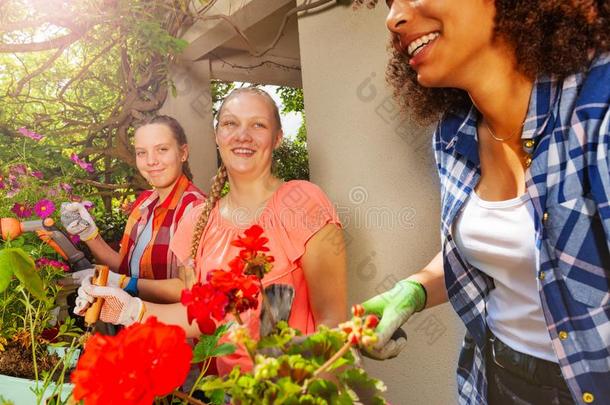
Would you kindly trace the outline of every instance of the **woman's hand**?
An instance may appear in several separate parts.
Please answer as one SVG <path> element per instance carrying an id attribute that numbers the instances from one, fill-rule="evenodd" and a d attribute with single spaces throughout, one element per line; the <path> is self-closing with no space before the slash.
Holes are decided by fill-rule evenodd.
<path id="1" fill-rule="evenodd" d="M 397 356 L 406 344 L 406 338 L 402 337 L 394 339 L 392 338 L 400 329 L 403 324 L 416 312 L 420 311 L 425 307 L 426 293 L 423 286 L 418 282 L 410 280 L 401 280 L 391 289 L 370 299 L 362 304 L 367 313 L 371 313 L 380 317 L 380 322 L 376 329 L 376 333 L 379 340 L 372 349 L 364 350 L 364 354 L 372 358 L 383 360 Z"/>
<path id="2" fill-rule="evenodd" d="M 74 313 L 83 317 L 87 310 L 94 301 L 98 298 L 103 298 L 103 302 L 99 319 L 104 322 L 119 325 L 128 326 L 141 320 L 144 314 L 146 308 L 143 301 L 137 297 L 133 297 L 123 290 L 117 287 L 96 286 L 91 283 L 91 278 L 85 278 L 81 286 L 78 290 L 78 296 L 76 300 L 76 305 L 74 309 Z"/>
<path id="3" fill-rule="evenodd" d="M 82 203 L 74 202 L 70 203 L 62 203 L 60 211 L 62 224 L 68 233 L 79 236 L 84 241 L 88 241 L 96 237 L 99 232 L 94 220 Z"/>
<path id="4" fill-rule="evenodd" d="M 66 274 L 66 276 L 58 281 L 59 284 L 64 287 L 81 286 L 84 280 L 89 279 L 89 281 L 95 272 L 95 268 L 90 268 Z M 127 279 L 125 275 L 118 274 L 109 270 L 108 277 L 106 287 L 113 287 L 124 288 L 126 284 Z"/>

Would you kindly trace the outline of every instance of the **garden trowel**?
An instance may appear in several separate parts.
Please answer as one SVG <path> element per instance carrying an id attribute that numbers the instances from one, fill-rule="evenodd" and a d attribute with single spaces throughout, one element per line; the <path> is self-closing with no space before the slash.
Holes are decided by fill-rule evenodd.
<path id="1" fill-rule="evenodd" d="M 264 302 L 260 317 L 260 338 L 264 337 L 272 333 L 278 321 L 288 321 L 290 314 L 295 293 L 293 286 L 282 284 L 274 284 L 264 288 Z"/>

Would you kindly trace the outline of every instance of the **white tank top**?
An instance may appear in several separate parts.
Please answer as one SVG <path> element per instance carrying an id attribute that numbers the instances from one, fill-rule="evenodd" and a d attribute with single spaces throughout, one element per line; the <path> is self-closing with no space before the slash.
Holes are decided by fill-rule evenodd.
<path id="1" fill-rule="evenodd" d="M 532 207 L 527 194 L 506 201 L 485 201 L 480 199 L 473 190 L 455 222 L 454 237 L 459 251 L 468 262 L 494 279 L 495 287 L 490 293 L 487 303 L 487 312 L 486 319 L 489 327 L 496 336 L 514 350 L 553 362 L 559 362 L 553 349 L 544 317 L 537 285 L 536 269 L 535 232 Z"/>

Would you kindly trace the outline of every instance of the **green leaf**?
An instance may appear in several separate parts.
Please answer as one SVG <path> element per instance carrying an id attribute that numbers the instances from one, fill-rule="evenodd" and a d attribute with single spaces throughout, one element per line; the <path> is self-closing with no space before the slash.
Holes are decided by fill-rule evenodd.
<path id="1" fill-rule="evenodd" d="M 192 363 L 199 363 L 205 360 L 210 357 L 212 352 L 217 345 L 219 338 L 213 335 L 202 335 L 200 338 L 193 351 L 193 356 Z"/>
<path id="2" fill-rule="evenodd" d="M 315 397 L 323 398 L 331 403 L 336 403 L 335 399 L 337 398 L 338 394 L 338 388 L 333 382 L 325 380 L 318 379 L 313 381 L 309 384 L 307 392 Z"/>
<path id="3" fill-rule="evenodd" d="M 228 343 L 223 343 L 212 350 L 210 354 L 210 357 L 215 357 L 228 355 L 234 353 L 236 349 L 236 346 L 232 344 Z"/>
<path id="4" fill-rule="evenodd" d="M 229 381 L 225 382 L 222 378 L 216 377 L 211 377 L 205 379 L 199 384 L 197 388 L 205 392 L 220 390 L 224 390 L 230 387 L 234 384 Z"/>
<path id="5" fill-rule="evenodd" d="M 217 328 L 214 333 L 214 336 L 221 337 L 229 330 L 233 323 L 234 322 L 228 322 L 230 323 L 222 324 L 219 326 Z"/>
<path id="6" fill-rule="evenodd" d="M 9 285 L 13 275 L 13 269 L 9 267 L 5 266 L 0 266 L 0 292 L 2 292 L 6 290 L 6 289 Z"/>
<path id="7" fill-rule="evenodd" d="M 375 405 L 382 405 L 387 402 L 381 397 L 381 393 L 386 390 L 384 384 L 380 381 L 371 377 L 362 369 L 350 369 L 340 375 L 340 380 L 352 390 L 357 396 L 360 402 Z"/>
<path id="8" fill-rule="evenodd" d="M 35 263 L 22 249 L 16 248 L 7 248 L 0 250 L 0 273 L 12 272 L 26 288 L 31 294 L 42 301 L 46 301 L 46 297 L 42 280 L 36 270 Z"/>
<path id="9" fill-rule="evenodd" d="M 220 389 L 218 389 L 211 392 L 212 393 L 207 393 L 207 395 L 213 405 L 223 405 L 225 402 L 225 394 L 224 390 Z"/>

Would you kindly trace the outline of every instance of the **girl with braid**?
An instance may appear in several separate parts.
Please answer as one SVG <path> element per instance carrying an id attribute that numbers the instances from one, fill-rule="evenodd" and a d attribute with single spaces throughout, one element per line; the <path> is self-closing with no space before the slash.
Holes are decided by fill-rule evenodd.
<path id="1" fill-rule="evenodd" d="M 229 268 L 228 263 L 240 250 L 230 244 L 246 229 L 255 224 L 260 225 L 269 241 L 270 254 L 275 258 L 273 269 L 263 279 L 264 287 L 280 285 L 293 292 L 292 303 L 287 319 L 289 325 L 306 334 L 314 332 L 318 325 L 335 326 L 346 317 L 346 265 L 344 244 L 339 220 L 333 206 L 321 189 L 307 181 L 284 182 L 272 175 L 272 153 L 279 145 L 283 136 L 278 109 L 271 97 L 265 91 L 255 88 L 240 88 L 230 93 L 220 107 L 215 137 L 222 161 L 207 200 L 193 209 L 183 218 L 169 246 L 188 273 L 193 268 L 195 278 L 204 280 L 207 272 L 214 269 Z M 106 297 L 105 306 L 114 306 L 114 310 L 102 311 L 102 321 L 127 325 L 150 316 L 156 316 L 162 322 L 182 325 L 192 338 L 200 335 L 196 325 L 189 325 L 184 307 L 180 304 L 163 305 L 146 303 L 119 290 L 84 283 L 78 293 L 89 301 L 98 296 Z M 226 374 L 237 364 L 246 370 L 252 366 L 244 349 L 239 347 L 235 354 L 223 357 L 217 364 L 219 373 Z M 242 319 L 254 337 L 260 335 L 260 304 L 259 309 L 242 315 Z M 221 198 L 221 191 L 228 181 L 230 192 Z"/>

